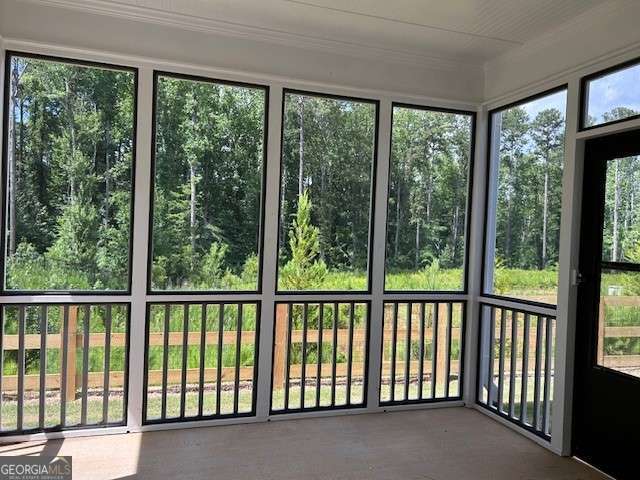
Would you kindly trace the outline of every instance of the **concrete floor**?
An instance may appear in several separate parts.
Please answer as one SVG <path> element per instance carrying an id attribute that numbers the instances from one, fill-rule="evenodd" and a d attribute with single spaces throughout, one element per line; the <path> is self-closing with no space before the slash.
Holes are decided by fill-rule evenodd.
<path id="1" fill-rule="evenodd" d="M 70 439 L 0 446 L 0 455 L 40 454 L 73 456 L 74 479 L 141 479 L 280 480 L 405 480 L 585 480 L 606 478 L 575 460 L 559 457 L 482 414 L 467 408 L 451 408 L 376 414 L 342 416 L 252 424 Z"/>

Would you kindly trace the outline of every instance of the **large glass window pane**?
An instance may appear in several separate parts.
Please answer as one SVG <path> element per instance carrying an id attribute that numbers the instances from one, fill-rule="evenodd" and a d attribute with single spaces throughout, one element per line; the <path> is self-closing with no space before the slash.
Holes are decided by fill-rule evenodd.
<path id="1" fill-rule="evenodd" d="M 153 208 L 151 289 L 165 291 L 233 291 L 258 289 L 263 162 L 264 152 L 266 89 L 258 87 L 230 85 L 197 79 L 163 75 L 156 77 L 155 146 Z"/>
<path id="2" fill-rule="evenodd" d="M 334 291 L 356 290 L 360 291 L 368 289 L 368 272 L 372 178 L 375 150 L 377 104 L 373 102 L 290 92 L 286 92 L 284 100 L 281 195 L 280 204 L 278 289 L 289 291 L 329 290 Z"/>
<path id="3" fill-rule="evenodd" d="M 129 289 L 129 264 L 135 112 L 135 74 L 134 70 L 83 65 L 27 56 L 10 55 L 7 60 L 9 93 L 5 124 L 7 130 L 5 244 L 6 262 L 4 276 L 5 288 L 15 291 L 86 291 L 125 290 Z"/>
<path id="4" fill-rule="evenodd" d="M 549 304 L 555 304 L 557 300 L 559 234 L 560 228 L 565 122 L 566 89 L 492 113 L 490 174 L 487 216 L 486 249 L 484 289 L 486 293 Z"/>
<path id="5" fill-rule="evenodd" d="M 392 142 L 387 224 L 387 253 L 385 286 L 386 290 L 412 290 L 455 291 L 464 289 L 465 248 L 468 187 L 472 137 L 472 115 L 430 110 L 417 107 L 393 106 Z"/>
<path id="6" fill-rule="evenodd" d="M 640 263 L 640 157 L 634 156 L 623 158 L 617 158 L 607 162 L 605 207 L 604 220 L 602 261 Z"/>
<path id="7" fill-rule="evenodd" d="M 612 122 L 640 115 L 640 90 L 638 86 L 640 82 L 640 63 L 585 81 L 584 88 L 586 89 L 584 110 L 583 127 L 589 127 Z"/>

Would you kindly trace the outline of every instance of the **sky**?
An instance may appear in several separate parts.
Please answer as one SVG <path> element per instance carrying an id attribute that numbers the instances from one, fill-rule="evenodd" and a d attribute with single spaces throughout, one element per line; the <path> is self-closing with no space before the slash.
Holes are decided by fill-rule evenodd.
<path id="1" fill-rule="evenodd" d="M 636 65 L 613 73 L 603 77 L 592 80 L 589 85 L 588 114 L 597 119 L 596 123 L 602 122 L 602 115 L 616 107 L 627 107 L 640 112 L 640 65 Z"/>
<path id="2" fill-rule="evenodd" d="M 539 112 L 546 109 L 554 108 L 560 111 L 564 118 L 566 110 L 566 91 L 562 90 L 555 93 L 535 100 L 522 105 L 522 106 L 529 116 L 530 119 L 534 119 Z"/>

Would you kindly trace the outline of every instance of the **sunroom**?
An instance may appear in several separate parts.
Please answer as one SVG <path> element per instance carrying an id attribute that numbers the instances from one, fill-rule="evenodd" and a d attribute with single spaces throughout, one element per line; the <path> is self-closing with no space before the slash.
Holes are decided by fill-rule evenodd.
<path id="1" fill-rule="evenodd" d="M 0 478 L 107 478 L 566 479 L 639 478 L 633 457 L 640 442 L 640 19 L 640 3 L 630 0 L 301 1 L 297 0 L 1 0 L 0 49 L 3 75 L 0 283 Z"/>

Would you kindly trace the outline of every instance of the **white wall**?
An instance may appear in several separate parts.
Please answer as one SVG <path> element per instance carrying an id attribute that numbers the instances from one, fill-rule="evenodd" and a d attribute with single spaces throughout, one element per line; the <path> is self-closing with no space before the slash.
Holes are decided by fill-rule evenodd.
<path id="1" fill-rule="evenodd" d="M 66 8 L 53 7 L 26 0 L 1 0 L 0 5 L 0 35 L 8 39 L 25 40 L 89 50 L 95 50 L 144 58 L 210 67 L 260 75 L 340 86 L 400 93 L 434 98 L 477 103 L 483 99 L 483 73 L 481 68 L 439 61 L 420 63 L 409 58 L 391 59 L 381 54 L 379 59 L 370 52 L 365 57 L 354 50 L 348 53 L 326 49 L 304 49 L 291 44 L 287 45 L 258 41 L 246 35 L 223 35 L 194 28 L 179 28 L 163 24 L 143 23 L 115 16 L 102 15 Z"/>

